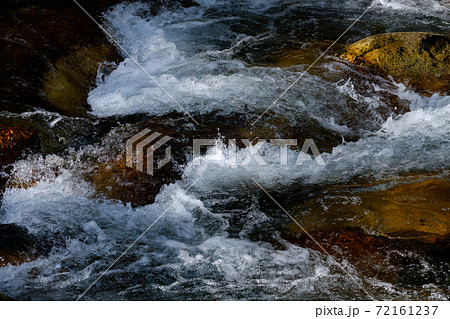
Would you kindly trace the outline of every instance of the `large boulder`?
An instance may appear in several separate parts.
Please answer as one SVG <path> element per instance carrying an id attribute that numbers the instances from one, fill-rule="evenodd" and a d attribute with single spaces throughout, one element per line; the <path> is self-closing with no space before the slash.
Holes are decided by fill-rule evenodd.
<path id="1" fill-rule="evenodd" d="M 375 35 L 361 40 L 348 46 L 340 56 L 341 58 L 357 64 L 368 67 L 385 76 L 392 76 L 395 80 L 407 83 L 413 88 L 424 93 L 439 92 L 446 94 L 450 93 L 450 37 L 445 35 L 427 33 L 423 32 L 400 32 Z"/>

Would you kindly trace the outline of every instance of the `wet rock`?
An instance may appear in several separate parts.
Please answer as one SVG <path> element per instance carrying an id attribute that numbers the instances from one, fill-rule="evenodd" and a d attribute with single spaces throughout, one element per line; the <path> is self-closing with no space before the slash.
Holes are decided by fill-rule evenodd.
<path id="1" fill-rule="evenodd" d="M 175 113 L 161 118 L 155 118 L 141 121 L 137 123 L 124 125 L 114 129 L 98 143 L 83 150 L 84 177 L 94 186 L 97 196 L 120 201 L 124 203 L 129 203 L 133 206 L 140 206 L 153 203 L 162 186 L 173 182 L 181 177 L 183 166 L 186 162 L 186 154 L 192 154 L 193 139 L 216 139 L 220 136 L 225 139 L 252 139 L 257 136 L 247 130 L 239 129 L 243 123 L 248 122 L 244 114 L 231 117 L 215 115 L 209 116 L 197 116 L 196 120 L 201 124 L 197 128 L 189 118 L 180 118 Z M 165 157 L 165 150 L 169 145 L 171 148 L 171 161 L 160 169 L 155 166 L 155 171 L 153 176 L 137 170 L 135 165 L 133 168 L 127 166 L 126 159 L 126 141 L 145 129 L 149 129 L 152 133 L 157 132 L 164 136 L 173 138 L 155 152 L 154 164 L 158 162 Z M 260 138 L 270 138 L 270 136 L 260 136 Z M 244 145 L 238 143 L 238 147 L 244 147 Z M 147 160 L 145 156 L 143 161 L 145 164 Z M 203 153 L 207 148 L 202 148 Z M 133 119 L 127 118 L 128 122 Z"/>
<path id="2" fill-rule="evenodd" d="M 110 130 L 107 122 L 104 126 L 87 126 L 88 130 L 94 130 L 96 134 L 100 134 L 102 129 L 107 129 L 110 133 L 104 133 L 103 137 L 98 136 L 93 138 L 98 140 L 89 145 L 70 150 L 60 155 L 50 155 L 42 159 L 43 165 L 24 175 L 19 172 L 11 172 L 6 184 L 7 188 L 28 188 L 47 178 L 51 179 L 57 177 L 65 170 L 73 171 L 77 178 L 83 179 L 91 183 L 94 189 L 93 197 L 111 199 L 130 204 L 135 207 L 153 203 L 162 186 L 173 182 L 181 177 L 182 166 L 186 161 L 186 148 L 192 145 L 192 140 L 185 134 L 187 127 L 192 126 L 187 120 L 174 121 L 158 119 L 152 119 L 133 124 L 114 124 L 119 126 Z M 145 129 L 149 129 L 153 132 L 159 132 L 163 136 L 168 136 L 173 138 L 155 152 L 155 172 L 153 176 L 136 169 L 136 165 L 128 167 L 126 161 L 126 140 Z M 169 145 L 172 151 L 170 162 L 159 169 L 157 165 L 165 156 L 165 150 Z M 61 130 L 72 122 L 64 123 L 64 118 L 54 126 L 62 125 Z M 63 141 L 75 147 L 78 142 L 67 139 Z M 145 166 L 147 161 L 146 155 L 141 159 Z M 136 121 L 135 116 L 125 119 L 129 121 Z M 217 129 L 210 137 L 215 138 L 217 134 Z M 70 127 L 67 127 L 66 131 L 70 132 Z M 136 143 L 142 141 L 137 139 Z M 172 127 L 177 127 L 175 131 Z M 204 134 L 199 136 L 204 138 Z"/>
<path id="3" fill-rule="evenodd" d="M 94 86 L 98 70 L 104 61 L 111 61 L 118 60 L 117 51 L 110 45 L 103 43 L 89 48 L 85 47 L 79 49 L 66 56 L 59 58 L 55 63 L 50 66 L 50 71 L 44 75 L 43 82 L 43 91 L 51 104 L 53 106 L 67 114 L 74 116 L 85 116 L 88 108 L 87 101 L 89 90 Z M 110 66 L 105 63 L 105 67 Z"/>
<path id="4" fill-rule="evenodd" d="M 87 179 L 92 182 L 96 190 L 97 194 L 107 198 L 117 200 L 125 203 L 129 203 L 134 207 L 142 206 L 153 203 L 161 187 L 166 184 L 169 184 L 180 178 L 180 173 L 167 168 L 161 172 L 155 177 L 126 166 L 125 161 L 125 157 L 121 160 L 98 165 L 93 171 L 87 174 Z"/>
<path id="5" fill-rule="evenodd" d="M 323 191 L 320 195 L 299 205 L 294 205 L 291 210 L 294 214 L 296 219 L 309 231 L 318 231 L 338 229 L 349 227 L 356 227 L 371 233 L 390 238 L 421 241 L 427 243 L 449 242 L 450 236 L 450 203 L 448 197 L 450 190 L 450 181 L 446 178 L 430 178 L 423 180 L 407 180 L 371 185 L 361 185 L 342 189 L 336 188 Z M 288 232 L 298 232 L 298 226 L 291 223 L 288 227 Z"/>
<path id="6" fill-rule="evenodd" d="M 320 139 L 322 135 L 328 135 L 325 141 L 333 141 L 328 146 L 344 139 L 348 141 L 357 140 L 361 137 L 359 131 L 379 130 L 382 123 L 393 114 L 403 114 L 408 111 L 410 102 L 399 97 L 398 88 L 391 81 L 357 66 L 329 57 L 344 49 L 343 45 L 336 44 L 329 50 L 325 56 L 319 59 L 321 55 L 334 42 L 328 41 L 320 42 L 288 43 L 276 50 L 257 50 L 250 64 L 259 66 L 289 68 L 300 75 L 307 70 L 307 76 L 295 84 L 292 91 L 298 90 L 299 94 L 306 90 L 309 95 L 320 95 L 316 97 L 333 110 L 333 120 L 337 124 L 349 128 L 348 132 L 336 134 L 332 132 L 326 132 L 327 128 L 313 118 L 301 119 L 301 123 L 291 114 L 283 118 L 283 112 L 277 112 L 270 110 L 264 119 L 278 117 L 278 119 L 273 119 L 269 125 L 275 128 L 268 136 L 273 135 L 277 131 L 289 132 L 302 130 L 305 134 L 295 134 Z M 322 79 L 327 83 L 336 83 L 340 92 L 339 100 L 334 100 L 325 94 L 320 94 L 306 78 L 310 76 L 316 76 Z M 314 132 L 318 137 L 312 136 L 308 132 Z M 260 122 L 256 127 L 251 129 L 259 130 Z M 309 98 L 302 97 L 303 102 Z M 317 127 L 322 127 L 318 133 Z M 308 67 L 314 63 L 313 68 Z"/>
<path id="7" fill-rule="evenodd" d="M 0 93 L 2 97 L 2 108 L 15 113 L 41 108 L 70 116 L 87 116 L 88 105 L 86 100 L 88 92 L 94 87 L 98 69 L 102 65 L 111 69 L 123 58 L 115 46 L 94 22 L 72 1 L 40 0 L 10 0 L 2 5 L 4 9 L 0 16 Z M 88 1 L 79 0 L 80 4 L 101 23 L 102 19 L 101 15 L 108 7 L 123 2 L 116 0 Z M 155 0 L 148 3 L 154 14 L 163 8 L 178 6 L 189 7 L 197 4 L 193 1 L 187 0 L 175 1 Z"/>
<path id="8" fill-rule="evenodd" d="M 394 282 L 398 274 L 397 263 L 391 258 L 392 250 L 395 246 L 393 242 L 386 238 L 370 235 L 358 228 L 348 228 L 337 230 L 328 230 L 313 232 L 310 233 L 311 237 L 300 231 L 297 236 L 293 238 L 287 238 L 292 242 L 302 247 L 318 251 L 322 254 L 325 254 L 324 250 L 339 262 L 347 261 L 358 270 L 363 272 L 368 276 L 372 276 L 388 282 Z"/>
<path id="9" fill-rule="evenodd" d="M 28 232 L 26 228 L 13 224 L 0 224 L 0 267 L 3 267 L 9 264 L 14 265 L 19 265 L 25 262 L 31 261 L 41 256 L 49 253 L 50 249 L 47 245 L 43 244 L 41 240 Z"/>
<path id="10" fill-rule="evenodd" d="M 412 87 L 424 93 L 437 92 L 446 93 L 450 93 L 450 36 L 420 32 L 400 32 L 398 33 L 391 33 L 372 36 L 361 40 L 347 47 L 344 52 L 340 55 L 341 58 L 356 64 L 366 66 L 386 76 L 390 75 L 397 81 L 408 83 Z"/>
<path id="11" fill-rule="evenodd" d="M 77 7 L 72 0 L 6 0 L 2 2 L 3 8 L 15 8 L 35 6 L 43 6 L 52 7 L 61 5 Z M 94 1 L 86 0 L 78 0 L 77 2 L 92 15 L 97 18 L 100 18 L 102 13 L 110 7 L 123 2 L 122 0 L 98 0 Z M 126 2 L 134 2 L 138 1 L 147 3 L 156 9 L 164 7 L 173 7 L 178 4 L 186 8 L 194 6 L 198 6 L 198 3 L 192 0 L 130 0 Z"/>
<path id="12" fill-rule="evenodd" d="M 61 155 L 67 153 L 67 148 L 77 150 L 86 145 L 97 143 L 101 140 L 101 138 L 110 132 L 112 128 L 119 126 L 124 123 L 125 120 L 114 118 L 101 118 L 93 120 L 93 118 L 73 117 L 68 117 L 53 113 L 53 114 L 37 112 L 23 116 L 16 114 L 12 114 L 8 117 L 0 117 L 0 126 L 15 127 L 23 127 L 30 131 L 34 132 L 39 143 L 32 147 L 33 152 L 44 155 L 51 154 Z"/>
<path id="13" fill-rule="evenodd" d="M 177 179 L 181 178 L 181 165 L 185 160 L 184 152 L 180 151 L 185 144 L 180 142 L 180 136 L 175 132 L 161 126 L 154 125 L 150 126 L 142 125 L 128 125 L 115 129 L 100 142 L 98 146 L 93 146 L 92 151 L 87 150 L 86 154 L 88 158 L 85 160 L 86 170 L 83 174 L 86 179 L 94 186 L 97 196 L 103 197 L 120 201 L 124 203 L 130 203 L 133 207 L 145 205 L 153 203 L 162 186 L 168 184 L 172 183 Z M 154 160 L 155 166 L 153 174 L 149 174 L 146 170 L 147 160 L 146 154 L 141 158 L 143 165 L 144 171 L 138 170 L 135 161 L 133 167 L 127 166 L 126 155 L 126 141 L 147 127 L 152 132 L 137 140 L 133 149 L 136 150 L 136 145 L 150 135 L 156 132 L 162 134 L 156 141 L 164 136 L 173 138 L 154 152 Z M 172 154 L 168 163 L 160 168 L 156 164 L 166 157 L 166 149 L 170 146 Z"/>
<path id="14" fill-rule="evenodd" d="M 448 245 L 427 244 L 415 241 L 391 239 L 370 234 L 361 229 L 350 227 L 342 229 L 317 231 L 309 233 L 311 237 L 300 231 L 295 237 L 286 237 L 289 241 L 299 246 L 317 251 L 324 255 L 329 254 L 338 262 L 344 265 L 348 263 L 357 271 L 381 281 L 397 284 L 412 289 L 421 289 L 423 285 L 431 283 L 446 286 L 448 277 L 442 269 L 448 262 L 448 257 L 444 257 L 448 252 Z"/>
<path id="15" fill-rule="evenodd" d="M 407 239 L 412 238 L 429 242 L 434 242 L 448 239 L 450 234 L 450 203 L 448 195 L 450 192 L 450 181 L 447 179 L 431 179 L 420 182 L 407 183 L 395 186 L 381 193 L 374 193 L 362 198 L 364 205 L 371 206 L 375 210 L 379 211 L 378 217 L 375 221 L 374 230 L 389 236 L 398 237 Z"/>
<path id="16" fill-rule="evenodd" d="M 98 68 L 101 63 L 119 61 L 121 57 L 117 50 L 108 40 L 96 24 L 83 12 L 72 5 L 60 4 L 48 7 L 41 5 L 19 8 L 11 8 L 1 13 L 0 32 L 0 39 L 2 50 L 0 50 L 0 74 L 2 102 L 8 111 L 15 112 L 21 112 L 25 110 L 32 110 L 38 107 L 68 115 L 76 116 L 85 115 L 87 107 L 86 98 L 88 92 L 95 83 Z"/>
<path id="17" fill-rule="evenodd" d="M 33 144 L 37 143 L 37 139 L 35 133 L 22 127 L 15 126 L 11 127 L 0 124 L 0 167 L 13 162 L 16 158 L 24 149 Z"/>
<path id="18" fill-rule="evenodd" d="M 264 52 L 262 47 L 259 54 L 253 57 L 253 64 L 270 67 L 290 67 L 296 65 L 303 65 L 301 64 L 311 65 L 315 62 L 316 67 L 328 61 L 324 58 L 317 60 L 325 50 L 329 49 L 328 54 L 342 50 L 343 46 L 339 44 L 335 44 L 333 47 L 329 48 L 333 43 L 333 41 L 323 41 L 321 42 L 315 42 L 291 43 L 286 44 L 281 48 L 277 50 L 271 50 L 267 52 Z"/>
<path id="19" fill-rule="evenodd" d="M 0 301 L 15 301 L 14 299 L 7 296 L 3 294 L 0 294 Z"/>

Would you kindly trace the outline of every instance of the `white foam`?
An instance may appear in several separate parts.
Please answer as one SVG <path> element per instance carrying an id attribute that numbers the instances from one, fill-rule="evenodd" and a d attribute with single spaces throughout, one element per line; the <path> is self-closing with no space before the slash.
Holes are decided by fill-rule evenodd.
<path id="1" fill-rule="evenodd" d="M 436 0 L 379 0 L 379 5 L 392 10 L 403 11 L 409 11 L 421 13 L 426 13 L 430 15 L 434 15 L 446 18 L 450 12 L 449 8 L 444 6 Z"/>
<path id="2" fill-rule="evenodd" d="M 128 57 L 109 75 L 97 79 L 97 87 L 90 92 L 88 100 L 94 115 L 101 116 L 124 115 L 138 113 L 146 113 L 152 115 L 162 115 L 175 111 L 181 113 L 185 112 L 170 98 L 172 97 L 191 114 L 206 114 L 217 110 L 224 113 L 242 112 L 255 113 L 255 118 L 274 102 L 273 101 L 301 75 L 307 65 L 288 69 L 249 67 L 232 57 L 237 46 L 245 46 L 246 41 L 253 42 L 255 38 L 229 30 L 232 19 L 242 19 L 238 16 L 212 17 L 208 14 L 209 6 L 231 10 L 236 3 L 207 1 L 199 7 L 175 11 L 165 11 L 150 19 L 140 14 L 145 8 L 145 4 L 138 3 L 117 5 L 105 14 L 111 32 L 126 49 L 153 78 L 152 79 Z M 273 108 L 281 113 L 289 112 L 296 116 L 308 112 L 312 118 L 319 114 L 319 118 L 325 119 L 334 118 L 336 124 L 340 125 L 342 114 L 328 114 L 332 105 L 337 104 L 343 113 L 350 111 L 344 102 L 349 98 L 356 98 L 355 94 L 359 94 L 358 100 L 369 108 L 375 109 L 385 105 L 376 97 L 363 96 L 351 89 L 351 83 L 346 82 L 350 87 L 331 85 L 320 77 L 305 73 L 298 85 L 293 87 Z M 238 4 L 245 10 L 263 13 L 272 2 L 249 1 Z"/>
<path id="3" fill-rule="evenodd" d="M 172 209 L 167 211 L 130 252 L 124 260 L 136 255 L 137 261 L 125 262 L 108 273 L 114 278 L 124 274 L 140 274 L 150 272 L 162 278 L 174 276 L 178 279 L 170 286 L 155 283 L 120 291 L 114 284 L 107 286 L 115 279 L 104 277 L 108 299 L 115 299 L 117 294 L 126 295 L 132 291 L 157 290 L 168 293 L 172 297 L 183 292 L 179 287 L 195 272 L 198 279 L 214 275 L 210 280 L 213 284 L 212 292 L 221 293 L 221 281 L 225 286 L 241 284 L 258 287 L 264 286 L 274 294 L 279 288 L 278 282 L 289 282 L 300 277 L 306 280 L 322 280 L 324 275 L 315 273 L 314 268 L 317 263 L 322 263 L 320 256 L 311 257 L 308 250 L 293 246 L 284 251 L 276 251 L 267 243 L 250 242 L 246 239 L 228 238 L 226 230 L 228 225 L 224 218 L 208 211 L 200 199 L 202 195 L 196 191 L 184 193 L 191 180 L 184 180 L 163 188 L 154 204 L 134 209 L 120 204 L 101 201 L 91 198 L 89 192 L 82 192 L 84 185 L 70 177 L 69 170 L 53 178 L 47 177 L 26 189 L 15 188 L 7 190 L 3 199 L 3 212 L 0 222 L 24 225 L 33 233 L 38 235 L 59 233 L 64 236 L 59 239 L 65 245 L 53 249 L 50 255 L 19 266 L 0 267 L 0 281 L 3 291 L 15 296 L 25 294 L 34 298 L 73 299 L 77 297 L 76 289 L 81 290 L 112 262 L 149 226 L 172 204 Z M 205 292 L 205 285 L 196 288 Z M 226 294 L 232 295 L 233 290 L 225 290 Z M 32 271 L 39 271 L 39 276 L 34 276 Z M 34 286 L 24 285 L 31 280 Z M 259 298 L 270 298 L 262 293 Z M 263 265 L 264 273 L 258 270 Z"/>

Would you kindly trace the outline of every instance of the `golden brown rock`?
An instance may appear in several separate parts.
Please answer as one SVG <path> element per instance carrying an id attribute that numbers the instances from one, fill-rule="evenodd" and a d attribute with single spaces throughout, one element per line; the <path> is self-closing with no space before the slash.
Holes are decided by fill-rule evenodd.
<path id="1" fill-rule="evenodd" d="M 136 169 L 127 167 L 125 163 L 125 157 L 122 161 L 113 161 L 104 164 L 100 164 L 94 169 L 92 173 L 87 174 L 87 179 L 93 184 L 98 195 L 111 199 L 117 200 L 124 203 L 130 203 L 134 207 L 145 205 L 153 203 L 162 185 L 167 184 L 174 180 L 179 175 L 175 173 L 173 177 L 164 178 L 159 175 L 154 177 L 142 172 L 137 171 Z"/>
<path id="2" fill-rule="evenodd" d="M 43 77 L 43 91 L 52 105 L 56 108 L 75 116 L 82 116 L 86 114 L 86 102 L 90 87 L 94 87 L 99 66 L 106 61 L 114 61 L 117 57 L 117 53 L 114 47 L 108 44 L 102 43 L 92 47 L 83 47 L 73 52 L 66 56 L 59 58 L 55 63 L 50 66 L 50 71 Z"/>
<path id="3" fill-rule="evenodd" d="M 318 59 L 324 51 L 331 47 L 332 41 L 324 41 L 320 42 L 301 43 L 297 45 L 289 45 L 279 50 L 275 51 L 265 52 L 256 58 L 256 64 L 269 67 L 290 67 L 296 65 L 303 65 L 301 64 L 311 65 L 315 62 L 316 67 L 317 66 L 327 61 L 324 59 Z M 343 48 L 342 45 L 336 44 L 328 50 L 332 52 Z"/>
<path id="4" fill-rule="evenodd" d="M 340 57 L 351 62 L 368 67 L 384 75 L 391 75 L 395 80 L 408 83 L 412 87 L 423 92 L 433 92 L 450 93 L 450 36 L 420 32 L 399 32 L 375 35 L 361 40 L 347 47 Z"/>
<path id="5" fill-rule="evenodd" d="M 356 228 L 347 228 L 330 231 L 319 231 L 310 233 L 311 237 L 301 232 L 295 238 L 288 238 L 291 242 L 302 247 L 312 249 L 324 254 L 330 254 L 337 261 L 341 262 L 345 260 L 358 270 L 363 271 L 365 275 L 377 277 L 379 279 L 390 282 L 395 281 L 398 274 L 396 260 L 392 260 L 391 255 L 392 250 L 396 247 L 394 242 L 386 238 L 367 234 L 363 230 Z"/>
<path id="6" fill-rule="evenodd" d="M 19 153 L 32 144 L 37 141 L 37 138 L 33 132 L 21 127 L 11 127 L 3 125 L 0 125 L 0 167 L 6 164 L 14 162 Z"/>
<path id="7" fill-rule="evenodd" d="M 447 178 L 432 178 L 422 181 L 411 181 L 397 182 L 396 186 L 382 185 L 375 186 L 381 188 L 387 188 L 381 190 L 361 191 L 365 188 L 374 186 L 360 186 L 352 188 L 325 191 L 324 194 L 302 204 L 291 207 L 296 219 L 309 231 L 320 231 L 356 227 L 366 231 L 390 238 L 411 239 L 427 242 L 449 241 L 450 233 L 450 182 Z M 288 226 L 288 232 L 299 232 L 298 226 L 293 223 Z"/>
<path id="8" fill-rule="evenodd" d="M 89 168 L 83 172 L 84 177 L 94 186 L 97 196 L 115 200 L 125 203 L 131 203 L 132 207 L 146 205 L 154 202 L 156 196 L 163 185 L 171 183 L 180 178 L 181 171 L 176 167 L 185 154 L 179 150 L 183 144 L 177 139 L 177 134 L 161 126 L 153 125 L 150 130 L 174 138 L 154 152 L 154 163 L 165 157 L 165 149 L 170 146 L 172 150 L 171 160 L 164 166 L 159 169 L 155 166 L 155 171 L 153 175 L 138 171 L 135 167 L 132 168 L 127 166 L 125 152 L 126 141 L 145 127 L 133 126 L 121 127 L 114 130 L 106 137 L 102 141 L 99 150 L 99 154 L 87 158 L 85 164 Z M 146 163 L 146 157 L 144 157 L 142 162 Z"/>
<path id="9" fill-rule="evenodd" d="M 35 257 L 27 254 L 27 253 L 18 252 L 14 251 L 2 250 L 4 251 L 0 251 L 0 267 L 3 267 L 10 264 L 13 265 L 19 265 L 25 262 L 27 262 L 31 261 L 35 259 Z"/>

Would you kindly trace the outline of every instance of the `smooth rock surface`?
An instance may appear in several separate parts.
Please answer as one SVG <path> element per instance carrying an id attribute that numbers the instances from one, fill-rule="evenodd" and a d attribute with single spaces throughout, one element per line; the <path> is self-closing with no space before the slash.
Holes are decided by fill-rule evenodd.
<path id="1" fill-rule="evenodd" d="M 416 89 L 425 93 L 439 92 L 447 95 L 450 91 L 450 36 L 420 32 L 400 32 L 375 35 L 361 40 L 347 47 L 340 56 L 341 58 L 356 64 L 368 67 L 386 76 L 391 76 L 397 81 L 404 82 Z"/>
<path id="2" fill-rule="evenodd" d="M 291 209 L 294 213 L 294 217 L 304 226 L 307 231 L 318 231 L 338 229 L 349 227 L 356 227 L 371 233 L 391 238 L 420 241 L 430 243 L 447 242 L 450 237 L 450 200 L 448 196 L 450 192 L 450 181 L 446 178 L 429 178 L 422 180 L 406 180 L 402 182 L 370 185 L 362 185 L 340 189 L 331 189 L 314 198 L 299 205 L 294 205 Z M 293 223 L 288 227 L 289 232 L 299 232 L 298 226 Z"/>

